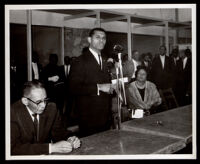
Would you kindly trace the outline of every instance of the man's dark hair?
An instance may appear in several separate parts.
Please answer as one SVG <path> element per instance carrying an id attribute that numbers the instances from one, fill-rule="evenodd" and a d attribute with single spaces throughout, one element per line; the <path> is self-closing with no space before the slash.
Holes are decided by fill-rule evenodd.
<path id="1" fill-rule="evenodd" d="M 190 49 L 188 47 L 187 50 L 186 48 L 184 52 L 187 57 L 190 57 L 191 55 L 192 54 Z"/>
<path id="2" fill-rule="evenodd" d="M 39 62 L 39 53 L 38 55 L 37 51 L 33 51 L 32 56 L 32 62 L 37 62 L 35 63 Z"/>
<path id="3" fill-rule="evenodd" d="M 138 52 L 138 50 L 134 50 L 133 49 L 132 54 L 136 54 L 134 53 Z"/>
<path id="4" fill-rule="evenodd" d="M 159 48 L 159 49 L 163 47 L 165 50 L 166 51 L 167 50 L 165 45 L 161 45 Z"/>
<path id="5" fill-rule="evenodd" d="M 58 58 L 57 54 L 50 54 L 49 57 L 49 62 L 55 64 L 57 64 L 58 60 Z"/>
<path id="6" fill-rule="evenodd" d="M 64 62 L 66 65 L 70 64 L 71 58 L 69 56 L 65 56 L 64 58 Z"/>
<path id="7" fill-rule="evenodd" d="M 29 81 L 25 82 L 23 88 L 22 92 L 22 96 L 26 96 L 26 97 L 30 94 L 31 90 L 38 88 L 45 89 L 45 87 L 43 83 L 42 83 L 38 80 L 32 80 L 34 81 Z"/>
<path id="8" fill-rule="evenodd" d="M 91 29 L 89 33 L 89 37 L 92 37 L 94 35 L 95 31 L 100 31 L 106 33 L 106 31 L 102 28 L 94 28 L 92 29 Z"/>
<path id="9" fill-rule="evenodd" d="M 137 69 L 135 73 L 135 78 L 137 78 L 138 74 L 138 73 L 140 70 L 144 70 L 146 73 L 147 75 L 147 68 L 144 66 L 141 65 L 137 66 Z"/>

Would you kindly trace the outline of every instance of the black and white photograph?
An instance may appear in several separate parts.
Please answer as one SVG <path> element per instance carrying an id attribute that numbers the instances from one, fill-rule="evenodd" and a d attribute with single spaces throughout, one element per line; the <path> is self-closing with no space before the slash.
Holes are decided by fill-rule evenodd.
<path id="1" fill-rule="evenodd" d="M 196 123 L 197 119 L 196 112 L 196 4 L 106 4 L 96 5 L 92 4 L 82 5 L 20 5 L 5 5 L 5 120 L 6 133 L 5 154 L 6 160 L 76 160 L 93 159 L 98 160 L 107 159 L 197 159 Z"/>

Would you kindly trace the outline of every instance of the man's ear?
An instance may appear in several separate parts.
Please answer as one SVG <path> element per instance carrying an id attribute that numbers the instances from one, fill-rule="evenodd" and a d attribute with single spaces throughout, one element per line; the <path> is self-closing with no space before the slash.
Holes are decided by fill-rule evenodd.
<path id="1" fill-rule="evenodd" d="M 87 39 L 90 45 L 91 41 L 91 37 L 88 37 Z"/>
<path id="2" fill-rule="evenodd" d="M 28 101 L 27 98 L 22 97 L 21 99 L 22 103 L 26 106 L 28 105 Z"/>

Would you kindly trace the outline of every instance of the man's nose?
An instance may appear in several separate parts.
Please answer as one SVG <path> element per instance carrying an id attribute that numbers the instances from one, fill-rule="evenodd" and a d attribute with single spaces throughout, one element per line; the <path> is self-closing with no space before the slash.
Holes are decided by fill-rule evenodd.
<path id="1" fill-rule="evenodd" d="M 46 102 L 44 101 L 40 103 L 40 106 L 44 108 L 46 106 Z"/>

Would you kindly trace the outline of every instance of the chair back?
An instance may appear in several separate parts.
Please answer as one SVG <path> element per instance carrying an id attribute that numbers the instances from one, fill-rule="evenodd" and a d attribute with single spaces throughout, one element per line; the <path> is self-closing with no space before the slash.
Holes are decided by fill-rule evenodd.
<path id="1" fill-rule="evenodd" d="M 168 110 L 170 109 L 179 107 L 179 105 L 173 92 L 172 88 L 167 88 L 169 89 L 165 89 L 159 90 L 159 92 L 163 102 L 162 107 L 163 105 L 163 110 Z"/>

